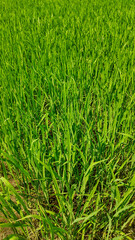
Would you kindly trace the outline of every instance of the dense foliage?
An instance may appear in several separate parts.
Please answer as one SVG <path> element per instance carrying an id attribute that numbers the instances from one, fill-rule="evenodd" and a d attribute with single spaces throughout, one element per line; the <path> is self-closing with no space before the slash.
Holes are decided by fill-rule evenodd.
<path id="1" fill-rule="evenodd" d="M 0 187 L 1 191 L 0 196 L 0 228 L 11 228 L 13 232 L 6 238 L 3 233 L 2 239 L 37 239 L 41 240 L 45 239 L 90 240 L 119 240 L 134 239 L 135 199 L 134 191 L 135 187 L 135 34 L 134 30 L 135 16 L 135 1 L 101 0 L 92 1 L 88 0 L 26 0 L 1 0 L 0 7 L 0 35 L 2 40 L 0 46 L 0 126 L 0 167 Z"/>

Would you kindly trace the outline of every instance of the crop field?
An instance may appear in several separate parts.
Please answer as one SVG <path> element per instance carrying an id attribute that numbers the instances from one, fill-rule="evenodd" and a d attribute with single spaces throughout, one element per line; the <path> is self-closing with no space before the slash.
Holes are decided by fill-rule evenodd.
<path id="1" fill-rule="evenodd" d="M 135 0 L 7 0 L 0 0 L 0 7 L 0 240 L 135 240 Z"/>

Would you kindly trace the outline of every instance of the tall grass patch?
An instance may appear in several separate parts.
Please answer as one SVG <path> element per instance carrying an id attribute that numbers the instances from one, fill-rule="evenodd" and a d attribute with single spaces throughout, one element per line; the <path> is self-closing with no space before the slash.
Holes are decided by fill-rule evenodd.
<path id="1" fill-rule="evenodd" d="M 0 226 L 2 239 L 65 240 L 96 240 L 100 239 L 111 240 L 124 239 L 133 240 L 135 236 L 134 228 L 135 210 L 135 74 L 135 34 L 134 30 L 135 14 L 135 1 L 110 0 L 96 1 L 44 0 L 2 0 L 0 4 L 0 33 L 1 39 L 0 50 L 1 54 L 0 61 L 0 181 Z M 8 234 L 9 228 L 13 233 Z M 6 235 L 3 229 L 7 229 Z"/>

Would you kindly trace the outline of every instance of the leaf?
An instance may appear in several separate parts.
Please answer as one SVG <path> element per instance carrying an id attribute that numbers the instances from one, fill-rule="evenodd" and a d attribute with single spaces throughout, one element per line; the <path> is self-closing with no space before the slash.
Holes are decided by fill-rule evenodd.
<path id="1" fill-rule="evenodd" d="M 114 187 L 116 192 L 116 207 L 120 202 L 120 192 L 118 187 L 115 183 Z M 114 182 L 116 179 L 112 169 L 111 170 L 112 175 Z"/>
<path id="2" fill-rule="evenodd" d="M 132 135 L 124 133 L 116 132 L 119 134 L 130 138 L 134 140 L 135 140 L 135 139 Z"/>
<path id="3" fill-rule="evenodd" d="M 132 179 L 131 180 L 131 187 L 135 187 L 135 174 L 134 174 Z"/>
<path id="4" fill-rule="evenodd" d="M 124 224 L 123 224 L 121 229 L 123 230 L 126 226 L 131 220 L 135 220 L 135 213 L 133 214 L 132 214 Z"/>
<path id="5" fill-rule="evenodd" d="M 132 205 L 128 205 L 121 209 L 117 212 L 116 213 L 113 217 L 118 217 L 120 213 L 129 209 L 133 207 L 133 203 Z"/>
<path id="6" fill-rule="evenodd" d="M 10 223 L 0 223 L 0 227 L 2 228 L 9 227 L 17 227 L 28 226 L 28 224 L 24 223 L 17 222 L 14 222 Z M 21 220 L 21 219 L 20 218 L 20 220 Z M 17 221 L 18 221 L 18 220 L 17 219 Z"/>
<path id="7" fill-rule="evenodd" d="M 107 212 L 107 214 L 109 221 L 109 226 L 108 230 L 107 239 L 106 240 L 110 239 L 109 238 L 109 237 L 111 230 L 112 224 L 112 220 L 109 214 Z"/>
<path id="8" fill-rule="evenodd" d="M 123 240 L 123 236 L 117 236 L 119 237 L 115 237 L 111 240 Z"/>
<path id="9" fill-rule="evenodd" d="M 83 217 L 75 219 L 75 221 L 73 221 L 72 225 L 78 222 L 83 221 L 83 223 L 81 224 L 83 224 L 91 218 L 96 215 L 97 215 L 97 213 L 104 207 L 102 207 L 96 211 L 92 212 L 91 214 L 86 217 Z"/>
<path id="10" fill-rule="evenodd" d="M 98 185 L 99 181 L 99 179 L 96 184 L 91 191 L 84 206 L 83 209 L 82 215 L 84 213 L 86 208 L 88 207 L 90 202 L 92 198 L 93 197 Z"/>
<path id="11" fill-rule="evenodd" d="M 0 180 L 10 189 L 13 194 L 14 192 L 14 194 L 19 201 L 20 203 L 23 207 L 27 214 L 29 214 L 29 212 L 23 200 L 19 195 L 14 188 L 9 182 L 8 180 L 3 177 L 1 177 Z"/>
<path id="12" fill-rule="evenodd" d="M 25 238 L 20 235 L 10 234 L 12 235 L 9 235 L 5 238 L 2 240 L 26 240 L 26 238 Z"/>
<path id="13" fill-rule="evenodd" d="M 49 210 L 45 210 L 45 212 L 50 214 L 51 215 L 56 215 L 55 212 Z"/>

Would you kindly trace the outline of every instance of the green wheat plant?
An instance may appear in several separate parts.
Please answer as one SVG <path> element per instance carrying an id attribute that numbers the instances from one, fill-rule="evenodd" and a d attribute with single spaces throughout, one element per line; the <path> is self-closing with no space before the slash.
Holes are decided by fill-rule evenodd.
<path id="1" fill-rule="evenodd" d="M 135 32 L 134 28 L 135 22 L 135 1 L 101 0 L 92 1 L 88 0 L 45 0 L 1 0 L 0 7 L 0 143 L 0 239 L 5 240 L 88 240 L 133 240 L 135 236 Z"/>

